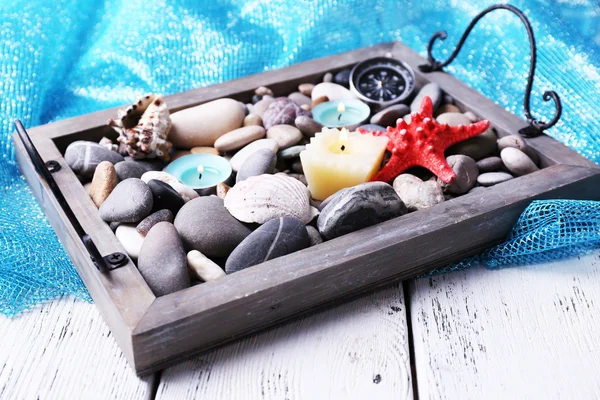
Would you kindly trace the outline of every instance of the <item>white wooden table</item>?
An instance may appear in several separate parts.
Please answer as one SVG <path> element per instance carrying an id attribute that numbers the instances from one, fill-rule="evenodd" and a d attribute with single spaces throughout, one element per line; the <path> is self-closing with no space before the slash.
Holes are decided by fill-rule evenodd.
<path id="1" fill-rule="evenodd" d="M 128 366 L 108 328 L 93 305 L 71 299 L 61 299 L 37 308 L 14 321 L 0 316 L 0 399 L 368 399 L 468 399 L 472 398 L 587 399 L 600 398 L 600 251 L 584 257 L 530 267 L 521 267 L 492 271 L 480 268 L 406 282 L 223 347 L 155 375 L 139 379 Z"/>

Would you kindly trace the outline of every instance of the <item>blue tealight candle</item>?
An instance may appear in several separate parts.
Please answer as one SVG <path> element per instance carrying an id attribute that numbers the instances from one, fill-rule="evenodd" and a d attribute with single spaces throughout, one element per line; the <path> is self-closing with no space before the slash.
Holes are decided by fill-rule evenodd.
<path id="1" fill-rule="evenodd" d="M 353 99 L 347 99 L 343 100 L 338 100 L 321 103 L 312 109 L 313 119 L 318 122 L 327 127 L 334 128 L 338 128 L 345 127 L 350 130 L 353 130 L 364 122 L 370 116 L 370 109 L 368 105 L 359 100 Z"/>
<path id="2" fill-rule="evenodd" d="M 231 175 L 232 169 L 229 161 L 222 157 L 211 154 L 191 154 L 179 158 L 168 164 L 164 171 L 176 177 L 184 184 L 194 189 L 203 189 L 212 187 L 225 181 Z"/>

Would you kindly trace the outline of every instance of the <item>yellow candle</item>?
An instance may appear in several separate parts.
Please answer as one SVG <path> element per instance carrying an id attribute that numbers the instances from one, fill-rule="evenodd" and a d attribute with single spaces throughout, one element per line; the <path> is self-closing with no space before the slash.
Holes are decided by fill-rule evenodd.
<path id="1" fill-rule="evenodd" d="M 388 140 L 388 137 L 376 137 L 369 134 L 362 134 L 358 132 L 349 132 L 343 127 L 341 132 L 337 129 L 323 128 L 322 132 L 318 132 L 310 141 L 306 148 L 300 155 L 303 168 L 312 197 L 317 200 L 323 200 L 341 189 L 369 181 L 379 170 Z"/>

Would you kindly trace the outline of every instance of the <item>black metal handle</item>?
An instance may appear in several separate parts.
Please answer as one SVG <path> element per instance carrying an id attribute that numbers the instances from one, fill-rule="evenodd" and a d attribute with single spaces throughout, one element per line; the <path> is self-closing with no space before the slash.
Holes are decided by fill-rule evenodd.
<path id="1" fill-rule="evenodd" d="M 45 180 L 63 211 L 90 255 L 91 260 L 100 271 L 112 270 L 126 264 L 128 260 L 126 256 L 120 252 L 116 252 L 104 257 L 100 254 L 92 239 L 85 231 L 79 222 L 65 198 L 58 185 L 54 179 L 51 172 L 56 172 L 60 170 L 60 164 L 55 161 L 44 162 L 20 120 L 16 120 L 14 124 L 23 145 L 39 175 Z"/>
<path id="2" fill-rule="evenodd" d="M 562 113 L 562 106 L 559 95 L 554 91 L 545 91 L 543 95 L 544 102 L 553 99 L 556 110 L 554 116 L 550 122 L 543 122 L 533 117 L 530 110 L 530 100 L 536 65 L 537 58 L 535 37 L 530 22 L 521 10 L 509 4 L 497 4 L 487 8 L 476 16 L 471 22 L 463 34 L 454 50 L 448 59 L 443 62 L 435 59 L 432 54 L 432 48 L 437 39 L 444 40 L 448 37 L 446 31 L 439 31 L 435 33 L 429 41 L 427 50 L 428 54 L 428 64 L 420 65 L 419 69 L 425 73 L 437 71 L 442 71 L 444 67 L 448 65 L 456 58 L 468 36 L 476 24 L 481 19 L 487 14 L 498 9 L 505 9 L 517 15 L 524 24 L 529 38 L 531 56 L 529 72 L 524 98 L 524 107 L 525 113 L 529 126 L 524 128 L 518 132 L 525 137 L 534 137 L 542 134 L 544 130 L 548 129 L 556 124 L 560 118 Z"/>

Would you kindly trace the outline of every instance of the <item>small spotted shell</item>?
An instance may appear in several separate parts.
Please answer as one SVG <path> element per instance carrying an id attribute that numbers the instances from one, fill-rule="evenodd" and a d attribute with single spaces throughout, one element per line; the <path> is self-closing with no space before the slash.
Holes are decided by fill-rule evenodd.
<path id="1" fill-rule="evenodd" d="M 296 179 L 283 175 L 274 175 L 264 174 L 258 176 L 254 176 L 237 183 L 227 193 L 224 200 L 224 205 L 235 218 L 243 222 L 261 224 L 275 218 L 286 216 L 294 217 L 307 224 L 319 213 L 316 209 L 310 206 L 310 194 L 306 186 Z"/>
<path id="2" fill-rule="evenodd" d="M 160 95 L 151 94 L 140 98 L 137 102 L 124 109 L 119 110 L 117 119 L 112 119 L 107 123 L 120 134 L 118 140 L 132 158 L 136 159 L 153 158 L 158 157 L 168 161 L 169 157 L 169 149 L 172 145 L 167 139 L 171 126 L 171 121 L 167 105 Z"/>

